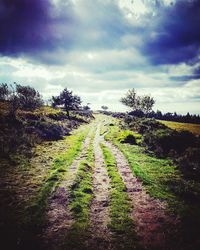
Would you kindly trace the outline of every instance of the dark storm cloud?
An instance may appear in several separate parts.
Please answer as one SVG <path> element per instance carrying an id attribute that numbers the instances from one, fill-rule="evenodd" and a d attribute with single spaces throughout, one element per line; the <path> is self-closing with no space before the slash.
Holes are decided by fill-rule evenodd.
<path id="1" fill-rule="evenodd" d="M 33 53 L 43 50 L 53 50 L 57 46 L 62 43 L 63 33 L 62 28 L 62 24 L 64 21 L 66 25 L 72 21 L 70 16 L 59 14 L 59 16 L 57 15 L 55 7 L 49 0 L 0 0 L 0 52 L 2 55 L 15 56 L 21 54 L 29 54 L 32 56 L 38 56 Z M 70 37 L 68 40 L 70 41 Z"/>
<path id="2" fill-rule="evenodd" d="M 150 59 L 153 64 L 175 64 L 183 62 L 190 63 L 194 63 L 199 60 L 197 59 L 200 52 L 200 0 L 188 0 L 184 1 L 182 0 L 178 0 L 176 3 L 170 6 L 159 6 L 157 16 L 150 23 L 147 32 L 146 43 L 144 44 L 143 51 Z"/>
<path id="3" fill-rule="evenodd" d="M 61 65 L 68 62 L 68 52 L 75 50 L 95 50 L 115 48 L 120 47 L 120 38 L 134 30 L 126 21 L 117 4 L 113 1 L 106 1 L 105 3 L 99 0 L 94 1 L 92 0 L 83 1 L 61 0 L 54 4 L 52 0 L 2 0 L 0 3 L 0 54 L 6 56 L 25 56 L 31 59 L 35 59 L 45 64 L 54 64 Z"/>

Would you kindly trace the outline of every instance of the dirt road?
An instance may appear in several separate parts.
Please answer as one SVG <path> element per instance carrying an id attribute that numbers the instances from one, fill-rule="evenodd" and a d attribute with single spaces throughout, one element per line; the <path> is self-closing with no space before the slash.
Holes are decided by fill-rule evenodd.
<path id="1" fill-rule="evenodd" d="M 144 188 L 141 181 L 136 178 L 123 154 L 110 142 L 104 140 L 104 135 L 101 135 L 101 129 L 104 125 L 104 130 L 107 123 L 104 118 L 98 118 L 93 127 L 95 134 L 94 139 L 92 138 L 93 130 L 89 133 L 83 145 L 81 154 L 74 161 L 69 169 L 68 173 L 63 181 L 49 199 L 49 203 L 47 215 L 49 222 L 45 232 L 44 230 L 45 239 L 48 244 L 49 248 L 58 249 L 59 244 L 63 245 L 63 240 L 74 220 L 73 216 L 69 208 L 70 200 L 70 188 L 73 184 L 80 160 L 84 159 L 84 155 L 90 143 L 93 143 L 95 162 L 94 160 L 93 181 L 93 198 L 91 203 L 88 207 L 89 211 L 89 224 L 86 230 L 88 234 L 88 238 L 82 245 L 87 249 L 117 249 L 116 245 L 112 245 L 113 238 L 118 236 L 109 228 L 110 220 L 110 198 L 112 186 L 111 186 L 108 174 L 105 166 L 104 159 L 100 144 L 103 144 L 109 148 L 116 160 L 118 171 L 126 187 L 126 191 L 129 197 L 131 204 L 131 211 L 130 215 L 134 222 L 134 229 L 137 235 L 141 247 L 145 249 L 167 249 L 167 245 L 168 233 L 167 228 L 173 225 L 173 220 L 167 212 L 166 205 L 165 203 L 151 197 L 147 193 Z M 131 249 L 135 249 L 134 245 Z M 65 249 L 68 249 L 66 244 Z"/>

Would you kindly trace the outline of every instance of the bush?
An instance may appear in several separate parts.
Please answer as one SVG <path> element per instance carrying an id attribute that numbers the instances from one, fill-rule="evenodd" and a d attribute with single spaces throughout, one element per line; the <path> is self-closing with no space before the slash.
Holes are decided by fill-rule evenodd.
<path id="1" fill-rule="evenodd" d="M 112 117 L 117 118 L 125 118 L 126 114 L 122 112 L 114 112 L 116 113 L 112 113 Z"/>
<path id="2" fill-rule="evenodd" d="M 51 122 L 52 121 L 44 121 L 38 120 L 40 121 L 29 121 L 29 123 L 27 127 L 26 126 L 26 131 L 29 131 L 29 133 L 35 133 L 43 140 L 56 140 L 63 139 L 63 136 L 68 135 L 70 131 L 69 129 L 59 124 Z"/>
<path id="3" fill-rule="evenodd" d="M 148 147 L 151 151 L 154 151 L 157 155 L 162 156 L 174 156 L 179 155 L 185 151 L 188 147 L 193 147 L 196 143 L 197 145 L 197 140 L 195 136 L 191 133 L 188 131 L 183 131 L 179 132 L 169 129 L 159 129 L 154 131 L 145 133 L 144 137 L 143 138 L 143 144 Z"/>
<path id="4" fill-rule="evenodd" d="M 35 144 L 35 143 L 39 142 L 39 139 L 36 134 L 30 133 L 27 132 L 24 128 L 24 126 L 22 122 L 11 117 L 8 116 L 1 119 L 0 136 L 0 156 L 3 157 L 8 157 L 12 154 L 18 152 L 28 155 L 32 153 L 31 149 Z"/>
<path id="5" fill-rule="evenodd" d="M 126 143 L 134 145 L 138 143 L 138 142 L 141 138 L 141 135 L 140 135 L 128 130 L 125 130 L 121 132 L 117 139 L 122 143 Z"/>
<path id="6" fill-rule="evenodd" d="M 166 129 L 167 127 L 154 119 L 144 118 L 133 117 L 128 115 L 128 116 L 125 117 L 124 122 L 128 125 L 130 129 L 136 131 L 141 134 L 143 134 L 147 132 L 156 130 L 161 129 Z"/>
<path id="7" fill-rule="evenodd" d="M 37 91 L 33 88 L 29 86 L 22 86 L 18 84 L 16 84 L 16 91 L 15 95 L 16 95 L 19 107 L 23 110 L 35 110 L 35 109 L 40 107 L 43 105 L 43 101 L 41 97 L 41 96 L 38 91 Z"/>
<path id="8" fill-rule="evenodd" d="M 19 109 L 28 111 L 32 111 L 36 109 L 41 107 L 44 104 L 41 96 L 38 91 L 37 91 L 33 88 L 29 86 L 22 86 L 19 84 L 14 83 L 14 85 L 0 84 L 0 101 L 6 101 L 10 104 L 6 107 L 8 107 L 8 111 L 10 115 L 11 116 L 16 117 L 16 111 Z"/>
<path id="9" fill-rule="evenodd" d="M 136 144 L 136 140 L 134 136 L 131 134 L 128 135 L 120 142 L 125 143 L 132 144 L 132 145 Z"/>
<path id="10" fill-rule="evenodd" d="M 141 110 L 136 110 L 129 112 L 129 115 L 142 118 L 143 117 L 145 116 L 144 112 Z"/>
<path id="11" fill-rule="evenodd" d="M 8 97 L 10 93 L 8 85 L 5 83 L 1 83 L 0 86 L 0 100 L 4 100 L 3 101 L 8 99 Z"/>
<path id="12" fill-rule="evenodd" d="M 186 177 L 198 180 L 200 179 L 200 148 L 192 148 L 190 147 L 189 149 L 188 147 L 182 156 L 178 158 L 177 162 L 180 169 L 184 175 Z"/>

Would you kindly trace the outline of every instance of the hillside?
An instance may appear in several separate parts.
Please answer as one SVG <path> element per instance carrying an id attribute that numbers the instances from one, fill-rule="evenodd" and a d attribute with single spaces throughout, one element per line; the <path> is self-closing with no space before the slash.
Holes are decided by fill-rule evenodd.
<path id="1" fill-rule="evenodd" d="M 143 135 L 135 131 L 126 128 L 126 124 L 123 120 L 97 114 L 92 122 L 83 124 L 77 128 L 72 130 L 61 140 L 50 140 L 41 142 L 33 147 L 33 153 L 27 157 L 16 152 L 12 157 L 1 159 L 1 170 L 0 174 L 1 186 L 0 198 L 2 202 L 0 214 L 1 222 L 1 232 L 5 249 L 121 249 L 197 249 L 199 245 L 198 229 L 200 225 L 199 216 L 200 207 L 199 200 L 200 189 L 199 180 L 184 177 L 180 169 L 168 158 L 160 158 L 142 146 Z M 45 115 L 49 116 L 52 111 L 44 109 Z M 35 111 L 34 116 L 41 111 Z M 67 120 L 61 122 L 69 124 Z"/>

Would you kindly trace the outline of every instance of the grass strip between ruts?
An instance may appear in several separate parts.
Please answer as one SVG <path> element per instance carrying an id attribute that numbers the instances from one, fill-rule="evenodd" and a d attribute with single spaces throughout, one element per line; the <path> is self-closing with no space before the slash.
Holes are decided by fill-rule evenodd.
<path id="1" fill-rule="evenodd" d="M 92 135 L 90 144 L 88 150 L 86 154 L 86 159 L 81 162 L 75 179 L 74 183 L 71 188 L 71 197 L 70 208 L 72 212 L 74 218 L 74 222 L 71 227 L 66 237 L 65 245 L 72 249 L 75 247 L 77 248 L 83 246 L 84 241 L 87 237 L 87 229 L 89 226 L 89 220 L 90 206 L 93 196 L 93 185 L 92 187 L 93 179 L 94 162 L 93 141 L 94 135 Z"/>
<path id="2" fill-rule="evenodd" d="M 109 148 L 102 144 L 101 145 L 105 161 L 106 168 L 111 182 L 110 207 L 110 213 L 111 221 L 109 226 L 114 233 L 114 244 L 115 242 L 120 250 L 120 245 L 122 248 L 126 247 L 126 249 L 133 249 L 138 247 L 137 237 L 134 231 L 134 223 L 130 215 L 132 208 L 128 194 L 126 191 L 126 187 L 118 170 L 115 158 Z"/>

